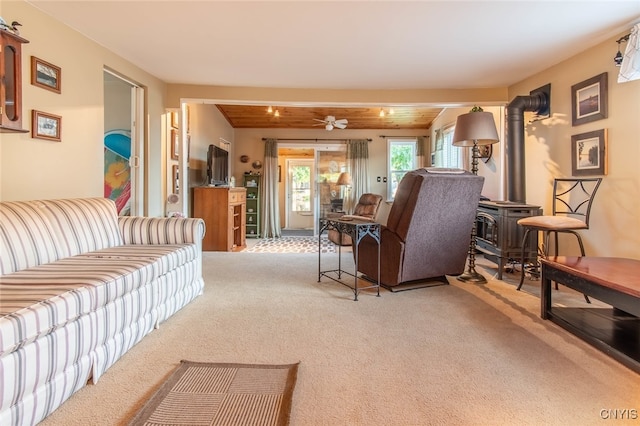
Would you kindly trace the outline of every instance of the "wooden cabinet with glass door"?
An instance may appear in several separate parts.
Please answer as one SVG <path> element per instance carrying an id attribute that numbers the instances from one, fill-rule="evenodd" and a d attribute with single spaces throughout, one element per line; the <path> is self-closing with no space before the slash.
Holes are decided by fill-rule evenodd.
<path id="1" fill-rule="evenodd" d="M 260 199 L 261 179 L 261 175 L 253 174 L 245 174 L 243 186 L 246 188 L 246 238 L 258 238 L 260 234 Z"/>
<path id="2" fill-rule="evenodd" d="M 17 35 L 5 30 L 0 30 L 0 77 L 0 117 L 0 132 L 29 132 L 22 128 L 22 69 L 21 48 L 23 43 L 28 43 L 28 41 Z"/>

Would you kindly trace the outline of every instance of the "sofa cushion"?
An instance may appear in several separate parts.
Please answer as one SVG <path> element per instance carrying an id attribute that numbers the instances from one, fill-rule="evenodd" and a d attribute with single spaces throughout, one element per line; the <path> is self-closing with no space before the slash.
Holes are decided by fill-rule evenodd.
<path id="1" fill-rule="evenodd" d="M 117 213 L 114 201 L 104 198 L 85 198 L 81 199 L 47 200 L 0 202 L 0 275 L 8 274 L 39 265 L 55 261 L 62 258 L 118 245 L 122 245 L 122 238 L 119 230 Z"/>
<path id="2" fill-rule="evenodd" d="M 198 258 L 199 252 L 196 244 L 175 244 L 171 245 L 127 245 L 109 248 L 67 258 L 0 277 L 0 356 L 21 346 L 107 304 L 129 292 L 152 282 L 169 271 Z"/>
<path id="3" fill-rule="evenodd" d="M 53 230 L 53 226 L 48 217 L 44 203 L 40 202 L 2 202 L 0 206 L 0 275 L 4 275 L 41 264 L 55 261 L 62 257 L 62 250 L 57 243 L 57 236 Z"/>
<path id="4" fill-rule="evenodd" d="M 65 250 L 63 257 L 72 256 L 123 244 L 122 238 L 118 225 L 118 216 L 114 201 L 107 198 L 79 198 L 75 199 L 47 200 L 43 201 L 46 213 L 53 227 L 53 231 L 56 235 L 61 248 Z"/>

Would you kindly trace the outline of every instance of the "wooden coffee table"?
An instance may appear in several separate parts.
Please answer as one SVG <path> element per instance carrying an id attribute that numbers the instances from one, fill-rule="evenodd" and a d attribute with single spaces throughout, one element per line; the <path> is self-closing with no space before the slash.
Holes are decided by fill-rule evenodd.
<path id="1" fill-rule="evenodd" d="M 578 257 L 556 256 L 541 259 L 542 271 L 541 317 L 552 321 L 616 359 L 636 372 L 640 373 L 640 260 L 633 259 L 602 257 Z M 585 307 L 561 307 L 552 305 L 552 280 L 608 304 L 611 308 Z"/>

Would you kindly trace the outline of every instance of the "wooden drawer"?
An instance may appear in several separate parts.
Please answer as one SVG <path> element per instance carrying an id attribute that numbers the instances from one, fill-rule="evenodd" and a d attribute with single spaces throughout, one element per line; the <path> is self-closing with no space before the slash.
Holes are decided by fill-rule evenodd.
<path id="1" fill-rule="evenodd" d="M 246 197 L 246 192 L 242 190 L 243 191 L 230 191 L 229 194 L 229 202 L 232 203 L 241 203 L 245 201 Z"/>

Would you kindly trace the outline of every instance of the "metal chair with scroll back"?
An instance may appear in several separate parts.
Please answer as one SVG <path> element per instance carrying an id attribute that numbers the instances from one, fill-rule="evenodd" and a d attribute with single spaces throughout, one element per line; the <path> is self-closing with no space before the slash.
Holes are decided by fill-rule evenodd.
<path id="1" fill-rule="evenodd" d="M 566 233 L 573 234 L 577 239 L 581 252 L 581 256 L 585 256 L 585 250 L 581 237 L 577 231 L 589 229 L 589 223 L 591 207 L 602 178 L 558 178 L 554 180 L 553 188 L 552 215 L 542 215 L 523 218 L 516 222 L 525 229 L 523 237 L 521 256 L 521 276 L 517 290 L 520 290 L 523 284 L 525 275 L 525 248 L 527 244 L 527 239 L 530 231 L 542 231 L 544 235 L 543 245 L 540 251 L 542 257 L 549 257 L 549 242 L 550 236 L 553 232 L 555 239 L 555 255 L 558 255 L 558 233 Z M 588 298 L 585 294 L 585 300 L 589 302 Z"/>

